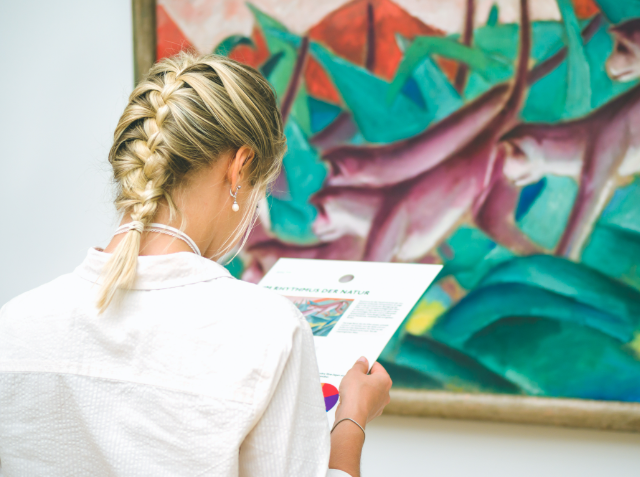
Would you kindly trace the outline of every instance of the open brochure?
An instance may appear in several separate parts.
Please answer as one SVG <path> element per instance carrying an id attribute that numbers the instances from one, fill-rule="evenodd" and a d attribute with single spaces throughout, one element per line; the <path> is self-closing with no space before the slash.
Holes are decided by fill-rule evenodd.
<path id="1" fill-rule="evenodd" d="M 337 402 L 339 397 L 338 390 L 341 379 L 360 356 L 365 356 L 372 365 L 402 322 L 441 270 L 441 265 L 364 262 L 281 258 L 261 280 L 261 285 L 289 298 L 305 316 L 313 331 L 316 352 L 329 421 L 333 422 Z"/>

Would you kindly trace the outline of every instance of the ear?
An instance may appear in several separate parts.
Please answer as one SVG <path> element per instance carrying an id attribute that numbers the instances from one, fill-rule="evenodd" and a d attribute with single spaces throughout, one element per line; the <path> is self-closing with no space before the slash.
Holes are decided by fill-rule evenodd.
<path id="1" fill-rule="evenodd" d="M 247 146 L 241 146 L 238 150 L 230 159 L 229 168 L 227 174 L 227 178 L 231 185 L 231 189 L 235 190 L 238 184 L 241 180 L 244 169 L 252 159 L 254 154 L 252 149 Z"/>

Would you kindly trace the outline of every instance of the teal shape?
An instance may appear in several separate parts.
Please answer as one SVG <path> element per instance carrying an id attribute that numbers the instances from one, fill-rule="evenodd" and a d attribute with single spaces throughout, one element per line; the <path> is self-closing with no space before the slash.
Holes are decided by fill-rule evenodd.
<path id="1" fill-rule="evenodd" d="M 534 242 L 549 250 L 554 249 L 565 229 L 568 218 L 571 213 L 578 188 L 577 184 L 573 179 L 566 177 L 546 176 L 544 187 L 536 199 L 530 206 L 528 211 L 517 222 L 521 230 Z"/>
<path id="2" fill-rule="evenodd" d="M 470 392 L 485 392 L 515 394 L 521 394 L 520 389 L 508 380 L 495 373 L 471 356 L 428 337 L 418 337 L 407 335 L 403 341 L 400 350 L 391 362 L 395 365 L 414 372 L 420 373 L 433 388 Z M 438 383 L 436 387 L 433 383 Z M 399 373 L 402 379 L 403 375 Z"/>
<path id="3" fill-rule="evenodd" d="M 635 177 L 631 184 L 620 188 L 614 193 L 611 199 L 603 211 L 599 220 L 599 224 L 603 225 L 616 226 L 620 228 L 635 232 L 640 234 L 640 178 Z"/>
<path id="4" fill-rule="evenodd" d="M 582 253 L 581 262 L 609 276 L 640 290 L 640 234 L 632 230 L 612 225 L 596 224 Z"/>
<path id="5" fill-rule="evenodd" d="M 310 117 L 310 125 L 311 133 L 314 134 L 322 130 L 334 121 L 342 111 L 340 107 L 333 104 L 322 101 L 311 96 L 308 96 L 308 105 Z"/>
<path id="6" fill-rule="evenodd" d="M 263 12 L 254 5 L 246 3 L 251 11 L 265 38 L 271 57 L 267 62 L 272 61 L 269 65 L 269 71 L 264 74 L 273 86 L 279 100 L 284 96 L 289 86 L 297 57 L 297 45 L 294 45 L 283 36 L 289 34 L 288 29 L 281 23 Z M 310 134 L 311 130 L 306 87 L 302 83 L 298 90 L 292 106 L 291 113 L 306 134 Z"/>
<path id="7" fill-rule="evenodd" d="M 425 129 L 434 119 L 436 112 L 428 108 L 423 109 L 412 100 L 403 95 L 397 95 L 390 105 L 386 101 L 389 83 L 375 76 L 365 69 L 355 65 L 333 54 L 317 43 L 311 43 L 311 50 L 314 56 L 321 64 L 328 73 L 348 108 L 352 113 L 355 121 L 364 138 L 370 143 L 389 143 L 416 135 Z"/>
<path id="8" fill-rule="evenodd" d="M 568 65 L 566 86 L 567 90 L 565 107 L 568 117 L 579 117 L 590 111 L 591 107 L 591 90 L 590 69 L 583 46 L 581 34 L 581 27 L 576 16 L 571 0 L 557 0 L 565 29 L 567 48 L 567 61 Z"/>
<path id="9" fill-rule="evenodd" d="M 603 13 L 609 20 L 611 23 L 615 24 L 623 22 L 631 19 L 640 17 L 640 0 L 595 0 Z"/>
<path id="10" fill-rule="evenodd" d="M 441 278 L 452 274 L 463 288 L 469 290 L 475 287 L 488 271 L 503 261 L 511 259 L 514 255 L 509 250 L 497 244 L 479 229 L 467 226 L 461 226 L 437 249 L 443 260 L 444 267 L 440 274 Z"/>
<path id="11" fill-rule="evenodd" d="M 540 396 L 640 402 L 640 362 L 637 355 L 631 352 L 616 339 L 595 329 L 574 322 L 519 315 L 505 318 L 491 324 L 474 334 L 463 347 L 463 351 L 495 373 L 516 384 L 527 394 Z"/>
<path id="12" fill-rule="evenodd" d="M 311 226 L 317 215 L 317 211 L 313 205 L 309 204 L 309 198 L 321 188 L 326 174 L 326 170 L 316 151 L 309 143 L 306 136 L 294 118 L 290 118 L 285 127 L 288 148 L 283 160 L 283 169 L 288 186 L 289 196 L 286 200 L 269 196 L 271 230 L 281 240 L 292 243 L 305 244 L 313 243 L 317 240 L 312 231 Z"/>
<path id="13" fill-rule="evenodd" d="M 502 264 L 487 274 L 478 286 L 482 287 L 490 285 L 512 283 L 524 284 L 546 290 L 571 299 L 620 318 L 630 325 L 633 329 L 637 329 L 640 322 L 640 293 L 636 290 L 596 270 L 560 257 L 544 255 L 516 258 Z"/>
<path id="14" fill-rule="evenodd" d="M 634 322 L 613 314 L 609 311 L 596 308 L 563 295 L 531 285 L 519 283 L 498 283 L 484 286 L 474 290 L 466 296 L 454 307 L 445 313 L 430 330 L 431 336 L 457 349 L 463 349 L 466 342 L 479 331 L 502 319 L 512 317 L 533 317 L 574 323 L 597 330 L 623 343 L 631 342 L 636 327 Z"/>
<path id="15" fill-rule="evenodd" d="M 618 279 L 636 288 L 640 288 L 640 179 L 636 177 L 631 184 L 617 190 L 603 211 L 590 236 L 581 257 L 582 261 L 610 276 Z"/>
<path id="16" fill-rule="evenodd" d="M 233 277 L 240 279 L 244 270 L 244 265 L 242 261 L 239 256 L 235 256 L 232 260 L 224 265 L 226 269 L 230 272 Z"/>
<path id="17" fill-rule="evenodd" d="M 231 35 L 222 40 L 214 49 L 213 52 L 220 55 L 228 55 L 236 46 L 241 45 L 245 45 L 250 46 L 255 48 L 255 44 L 254 44 L 252 39 L 243 35 Z"/>

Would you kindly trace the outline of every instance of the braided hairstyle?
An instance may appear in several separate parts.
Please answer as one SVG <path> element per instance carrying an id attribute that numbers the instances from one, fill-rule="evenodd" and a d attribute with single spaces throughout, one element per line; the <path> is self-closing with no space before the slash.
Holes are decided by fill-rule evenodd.
<path id="1" fill-rule="evenodd" d="M 172 193 L 189 175 L 212 164 L 224 154 L 235 153 L 241 146 L 248 146 L 254 154 L 244 175 L 252 187 L 249 207 L 236 231 L 225 243 L 217 256 L 227 253 L 248 228 L 254 218 L 253 210 L 269 184 L 278 176 L 286 146 L 282 122 L 273 90 L 265 78 L 254 69 L 222 56 L 210 55 L 199 57 L 185 52 L 158 62 L 134 90 L 114 133 L 114 142 L 109 154 L 117 190 L 116 209 L 145 225 L 151 223 L 161 203 L 168 205 L 172 220 L 179 213 L 172 198 Z M 104 281 L 98 299 L 98 308 L 104 312 L 118 291 L 131 288 L 135 279 L 137 260 L 140 248 L 141 230 L 135 229 L 126 232 L 103 271 Z"/>

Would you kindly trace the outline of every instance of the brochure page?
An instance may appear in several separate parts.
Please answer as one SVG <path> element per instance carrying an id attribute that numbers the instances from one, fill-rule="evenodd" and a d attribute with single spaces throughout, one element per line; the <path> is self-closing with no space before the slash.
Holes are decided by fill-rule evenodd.
<path id="1" fill-rule="evenodd" d="M 281 258 L 261 281 L 261 285 L 285 296 L 292 301 L 306 318 L 312 329 L 324 396 L 329 420 L 333 422 L 336 405 L 339 399 L 338 387 L 342 378 L 360 356 L 365 356 L 372 365 L 402 322 L 441 270 L 442 265 L 364 262 Z"/>

